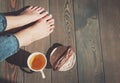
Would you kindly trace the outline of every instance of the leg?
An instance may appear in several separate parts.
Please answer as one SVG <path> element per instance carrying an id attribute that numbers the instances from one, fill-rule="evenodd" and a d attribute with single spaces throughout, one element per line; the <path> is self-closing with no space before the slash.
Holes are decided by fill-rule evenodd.
<path id="1" fill-rule="evenodd" d="M 10 30 L 10 29 L 22 26 L 30 23 L 40 19 L 48 14 L 48 12 L 43 12 L 44 10 L 44 8 L 38 7 L 37 6 L 35 7 L 31 6 L 25 10 L 18 16 L 6 16 L 7 23 L 7 27 L 6 30 Z"/>
<path id="2" fill-rule="evenodd" d="M 15 34 L 15 35 L 17 38 L 19 42 L 20 47 L 23 46 L 25 46 L 35 41 L 43 38 L 47 36 L 51 33 L 53 32 L 54 28 L 54 19 L 52 19 L 52 15 L 48 15 L 43 18 L 37 21 L 35 25 L 34 23 L 34 25 L 30 27 Z"/>

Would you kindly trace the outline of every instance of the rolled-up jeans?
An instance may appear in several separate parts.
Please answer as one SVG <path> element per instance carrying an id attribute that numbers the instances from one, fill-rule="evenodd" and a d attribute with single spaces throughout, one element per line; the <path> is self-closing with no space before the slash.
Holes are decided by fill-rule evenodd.
<path id="1" fill-rule="evenodd" d="M 19 44 L 18 39 L 13 35 L 15 34 L 3 34 L 5 35 L 0 35 L 0 61 L 2 61 L 16 53 L 19 49 Z M 4 15 L 0 14 L 0 33 L 4 32 L 5 28 L 6 30 L 7 23 L 6 19 Z"/>

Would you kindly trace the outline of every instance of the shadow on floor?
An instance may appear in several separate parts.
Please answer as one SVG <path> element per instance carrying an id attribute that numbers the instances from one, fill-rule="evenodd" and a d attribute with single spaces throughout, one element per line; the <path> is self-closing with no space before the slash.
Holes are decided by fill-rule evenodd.
<path id="1" fill-rule="evenodd" d="M 62 44 L 56 43 L 52 45 L 48 50 L 46 54 L 47 60 L 48 60 L 46 68 L 52 68 L 51 64 L 50 63 L 50 55 L 53 50 L 54 49 L 59 46 L 62 46 Z"/>
<path id="2" fill-rule="evenodd" d="M 14 64 L 15 66 L 19 66 L 21 70 L 27 73 L 31 73 L 34 72 L 30 70 L 27 65 L 27 60 L 29 56 L 31 53 L 24 50 L 25 49 L 20 49 L 17 53 L 10 57 L 6 59 L 7 62 L 11 64 Z"/>
<path id="3" fill-rule="evenodd" d="M 26 6 L 16 11 L 9 12 L 1 13 L 0 14 L 2 14 L 6 16 L 14 15 L 15 16 L 19 15 L 19 14 L 27 8 L 31 6 Z"/>
<path id="4" fill-rule="evenodd" d="M 14 64 L 15 66 L 19 66 L 21 70 L 27 73 L 32 73 L 34 72 L 30 70 L 27 65 L 27 60 L 29 56 L 31 53 L 24 50 L 25 49 L 20 49 L 17 53 L 10 57 L 6 59 L 7 62 L 11 64 Z M 46 68 L 49 69 L 51 69 L 52 68 L 49 60 L 50 60 L 50 54 L 54 48 L 55 48 L 62 45 L 63 44 L 56 43 L 54 44 L 50 47 L 46 53 L 47 60 L 47 64 Z"/>

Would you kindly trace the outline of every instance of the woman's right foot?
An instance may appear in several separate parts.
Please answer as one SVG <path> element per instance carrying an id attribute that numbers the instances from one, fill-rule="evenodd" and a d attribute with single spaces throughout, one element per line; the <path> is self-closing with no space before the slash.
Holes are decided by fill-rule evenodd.
<path id="1" fill-rule="evenodd" d="M 15 35 L 17 38 L 19 42 L 20 46 L 21 48 L 21 46 L 25 46 L 35 41 L 43 38 L 47 36 L 53 32 L 55 26 L 54 25 L 54 18 L 53 20 L 52 15 L 48 15 L 46 16 L 43 18 L 42 18 L 36 22 L 33 26 L 29 27 L 28 28 L 17 33 Z"/>
<path id="2" fill-rule="evenodd" d="M 7 22 L 7 26 L 6 30 L 10 30 L 10 29 L 18 27 L 23 26 L 30 23 L 38 20 L 44 17 L 49 13 L 47 12 L 43 12 L 45 11 L 44 8 L 35 6 L 36 7 L 31 6 L 30 7 L 23 11 L 20 15 L 16 16 L 6 16 Z"/>

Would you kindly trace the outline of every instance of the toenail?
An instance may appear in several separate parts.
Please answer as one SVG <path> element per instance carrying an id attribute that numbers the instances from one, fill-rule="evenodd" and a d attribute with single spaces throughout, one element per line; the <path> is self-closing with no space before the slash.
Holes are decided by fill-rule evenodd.
<path id="1" fill-rule="evenodd" d="M 52 17 L 51 13 L 49 16 Z"/>

